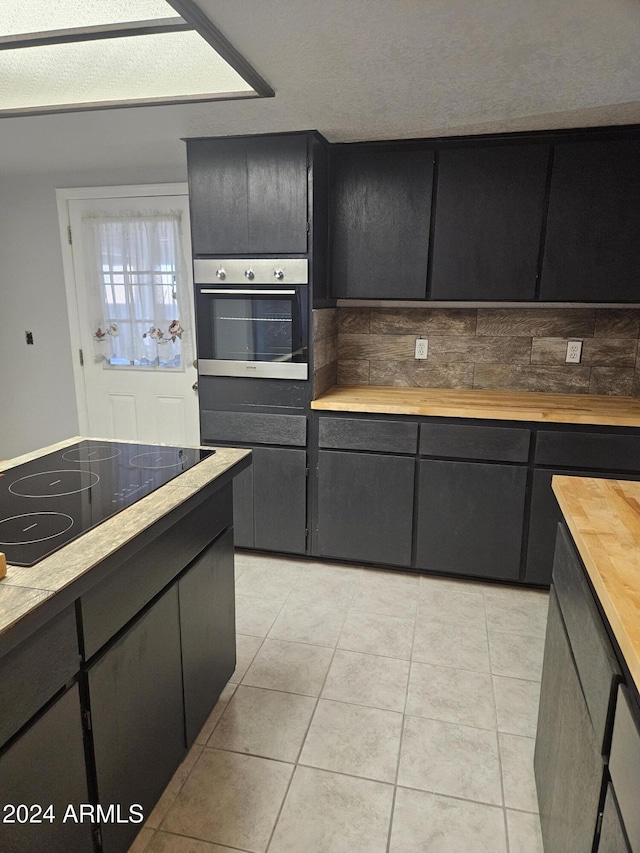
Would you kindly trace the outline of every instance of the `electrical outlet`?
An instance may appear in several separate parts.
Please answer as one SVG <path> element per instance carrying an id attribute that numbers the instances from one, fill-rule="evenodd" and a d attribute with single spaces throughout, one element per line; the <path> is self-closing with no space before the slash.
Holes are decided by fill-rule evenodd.
<path id="1" fill-rule="evenodd" d="M 567 348 L 565 362 L 568 363 L 573 363 L 577 364 L 581 362 L 583 341 L 569 341 L 567 344 Z"/>
<path id="2" fill-rule="evenodd" d="M 428 339 L 417 338 L 415 344 L 415 359 L 428 359 Z"/>

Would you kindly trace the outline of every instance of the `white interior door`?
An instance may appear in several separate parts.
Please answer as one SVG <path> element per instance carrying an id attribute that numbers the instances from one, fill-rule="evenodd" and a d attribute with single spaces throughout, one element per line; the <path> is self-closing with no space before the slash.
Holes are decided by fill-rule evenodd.
<path id="1" fill-rule="evenodd" d="M 82 351 L 82 382 L 76 382 L 76 388 L 84 390 L 85 420 L 89 435 L 109 438 L 135 440 L 148 443 L 199 444 L 199 413 L 197 391 L 197 372 L 194 366 L 195 352 L 195 330 L 188 199 L 186 195 L 68 199 L 68 214 L 72 237 L 73 274 L 78 328 L 72 331 L 72 340 L 78 340 Z M 191 338 L 190 353 L 183 351 L 167 366 L 159 356 L 154 363 L 115 357 L 98 360 L 95 342 L 95 310 L 89 288 L 96 288 L 98 283 L 87 274 L 87 261 L 96 265 L 95 248 L 89 246 L 82 218 L 104 214 L 115 217 L 141 215 L 151 209 L 156 213 L 180 210 L 184 279 L 173 286 L 187 288 L 189 298 L 182 301 L 183 312 L 187 306 L 187 316 L 178 319 Z M 128 302 L 134 301 L 130 294 L 144 278 L 143 271 L 132 269 L 125 258 L 124 268 L 108 269 L 103 259 L 99 282 L 110 282 L 111 299 Z M 155 321 L 152 317 L 139 317 L 151 327 Z M 144 311 L 129 306 L 128 310 Z"/>

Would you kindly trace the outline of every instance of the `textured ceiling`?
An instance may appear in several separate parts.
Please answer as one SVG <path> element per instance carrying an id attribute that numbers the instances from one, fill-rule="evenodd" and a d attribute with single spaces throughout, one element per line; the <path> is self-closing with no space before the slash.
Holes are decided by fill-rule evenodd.
<path id="1" fill-rule="evenodd" d="M 276 91 L 273 99 L 162 107 L 145 107 L 0 120 L 0 173 L 148 166 L 184 163 L 183 137 L 317 128 L 331 141 L 416 137 L 640 122 L 640 0 L 267 0 L 197 0 L 202 9 Z"/>

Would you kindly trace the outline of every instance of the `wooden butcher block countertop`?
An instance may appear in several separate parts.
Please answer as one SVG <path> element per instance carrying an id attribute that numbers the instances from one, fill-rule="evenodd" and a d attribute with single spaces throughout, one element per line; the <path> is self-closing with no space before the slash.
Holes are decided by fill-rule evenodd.
<path id="1" fill-rule="evenodd" d="M 640 398 L 547 393 L 366 386 L 335 386 L 310 404 L 314 410 L 387 414 L 471 418 L 518 421 L 640 427 Z"/>
<path id="2" fill-rule="evenodd" d="M 554 476 L 552 486 L 567 524 L 634 681 L 640 692 L 640 482 L 559 476 Z"/>

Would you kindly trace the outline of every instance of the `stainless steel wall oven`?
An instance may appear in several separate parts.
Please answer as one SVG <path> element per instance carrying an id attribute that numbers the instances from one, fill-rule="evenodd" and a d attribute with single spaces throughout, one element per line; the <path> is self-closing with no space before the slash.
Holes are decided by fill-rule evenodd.
<path id="1" fill-rule="evenodd" d="M 287 379 L 308 379 L 308 332 L 309 326 L 308 263 L 306 259 L 237 259 L 194 259 L 194 276 L 196 292 L 198 367 L 200 374 L 214 376 L 242 376 Z"/>

